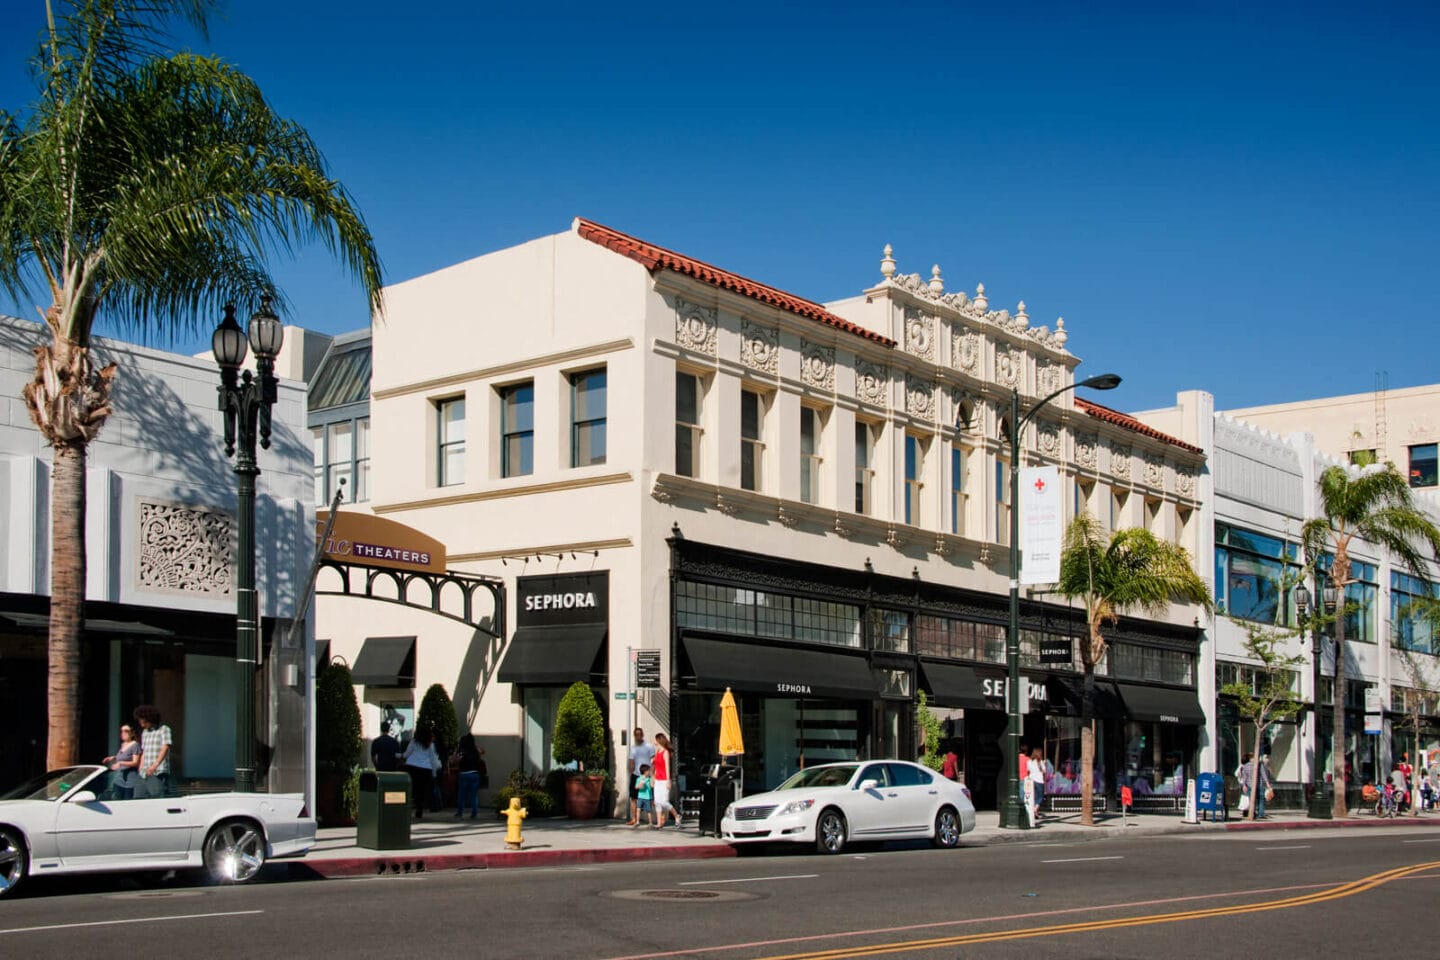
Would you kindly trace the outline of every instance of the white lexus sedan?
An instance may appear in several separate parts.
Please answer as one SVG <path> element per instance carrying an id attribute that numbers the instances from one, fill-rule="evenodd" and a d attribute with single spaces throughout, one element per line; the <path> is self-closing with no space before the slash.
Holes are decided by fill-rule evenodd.
<path id="1" fill-rule="evenodd" d="M 224 793 L 141 799 L 116 799 L 107 767 L 85 765 L 48 772 L 0 796 L 0 898 L 11 892 L 25 877 L 97 872 L 120 872 L 202 868 L 217 882 L 236 883 L 251 880 L 269 858 L 303 855 L 316 841 L 316 821 L 307 815 L 302 794 Z"/>
<path id="2" fill-rule="evenodd" d="M 814 843 L 821 853 L 838 854 L 851 841 L 872 841 L 909 838 L 930 838 L 937 847 L 957 847 L 962 833 L 975 829 L 975 812 L 967 787 L 951 781 L 918 764 L 893 759 L 826 764 L 803 769 L 770 792 L 745 797 L 726 808 L 721 826 L 721 837 L 733 844 L 785 842 Z"/>

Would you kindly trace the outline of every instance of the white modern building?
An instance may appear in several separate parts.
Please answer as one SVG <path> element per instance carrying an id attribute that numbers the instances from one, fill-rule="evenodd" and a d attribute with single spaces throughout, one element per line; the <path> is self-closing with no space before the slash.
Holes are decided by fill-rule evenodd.
<path id="1" fill-rule="evenodd" d="M 89 449 L 86 510 L 87 574 L 80 754 L 93 762 L 116 750 L 119 726 L 141 702 L 156 704 L 175 737 L 176 775 L 190 790 L 228 787 L 234 776 L 236 715 L 235 476 L 224 452 L 215 363 L 99 338 L 94 345 L 100 363 L 117 362 L 112 414 Z M 25 409 L 21 387 L 34 376 L 33 347 L 49 338 L 42 325 L 0 316 L 0 723 L 7 732 L 0 747 L 0 788 L 44 770 L 46 737 L 46 663 L 50 578 L 50 453 Z M 273 415 L 273 446 L 259 455 L 257 584 L 259 589 L 264 666 L 258 683 L 256 721 L 260 786 L 273 790 L 306 790 L 310 711 L 305 665 L 310 661 L 307 630 L 291 645 L 289 630 L 301 581 L 313 555 L 311 481 L 302 384 L 282 381 Z"/>
<path id="2" fill-rule="evenodd" d="M 993 804 L 1005 715 L 1001 685 L 1009 575 L 1006 423 L 1013 388 L 1027 405 L 1076 379 L 1067 327 L 1032 325 L 1025 308 L 992 310 L 985 291 L 948 292 L 938 266 L 925 277 L 901 273 L 888 249 L 871 284 L 854 298 L 822 305 L 582 219 L 567 230 L 386 288 L 387 313 L 347 376 L 368 363 L 368 406 L 353 389 L 310 407 L 320 501 L 340 470 L 364 497 L 341 512 L 403 524 L 444 555 L 442 567 L 504 585 L 505 606 L 450 620 L 426 610 L 431 581 L 398 582 L 415 606 L 353 596 L 368 579 L 322 574 L 316 637 L 357 670 L 367 737 L 387 718 L 410 724 L 424 688 L 441 682 L 489 753 L 492 782 L 512 769 L 549 770 L 552 720 L 562 691 L 575 680 L 592 682 L 606 705 L 615 754 L 623 759 L 629 727 L 669 731 L 689 776 L 715 758 L 720 693 L 733 688 L 741 707 L 747 788 L 774 784 L 806 762 L 913 753 L 917 691 L 924 689 L 963 743 L 968 780 L 981 802 Z M 1194 550 L 1206 539 L 1199 512 L 1206 478 L 1202 447 L 1068 393 L 1043 410 L 1022 440 L 1025 462 L 1061 468 L 1066 515 L 1087 508 L 1112 526 L 1143 525 Z M 1197 694 L 1198 609 L 1176 607 L 1166 621 L 1122 620 L 1102 672 L 1102 783 L 1175 796 L 1207 741 Z M 1078 792 L 1077 647 L 1067 663 L 1041 664 L 1039 644 L 1083 633 L 1083 613 L 1041 594 L 1022 607 L 1025 739 L 1046 749 L 1057 771 L 1050 793 Z M 639 661 L 651 686 L 637 686 L 631 661 Z"/>

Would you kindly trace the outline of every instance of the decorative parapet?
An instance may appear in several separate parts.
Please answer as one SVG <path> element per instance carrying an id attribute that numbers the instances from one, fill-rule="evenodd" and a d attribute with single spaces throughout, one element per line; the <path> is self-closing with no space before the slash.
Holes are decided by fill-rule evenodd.
<path id="1" fill-rule="evenodd" d="M 932 276 L 928 281 L 919 274 L 897 274 L 891 248 L 887 244 L 885 257 L 882 261 L 882 282 L 942 308 L 951 313 L 954 318 L 960 318 L 1016 336 L 1026 338 L 1055 351 L 1064 352 L 1068 337 L 1063 318 L 1058 318 L 1054 332 L 1045 326 L 1032 327 L 1024 302 L 1019 303 L 1013 315 L 1006 309 L 991 312 L 983 284 L 978 284 L 975 296 L 971 297 L 964 292 L 945 293 L 938 265 L 932 269 Z"/>

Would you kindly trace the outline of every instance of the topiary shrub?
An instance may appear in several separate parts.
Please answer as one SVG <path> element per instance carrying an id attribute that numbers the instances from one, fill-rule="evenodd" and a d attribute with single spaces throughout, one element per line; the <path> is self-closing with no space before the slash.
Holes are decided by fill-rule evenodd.
<path id="1" fill-rule="evenodd" d="M 362 731 L 360 710 L 355 695 L 351 671 L 344 664 L 332 662 L 321 671 L 317 680 L 316 701 L 316 759 L 319 770 L 347 775 L 358 763 L 362 754 Z"/>
<path id="2" fill-rule="evenodd" d="M 558 706 L 553 741 L 553 755 L 558 762 L 565 764 L 577 762 L 581 771 L 603 772 L 607 746 L 603 715 L 592 689 L 586 682 L 576 681 L 567 691 Z"/>
<path id="3" fill-rule="evenodd" d="M 422 700 L 417 721 L 417 730 L 428 725 L 434 735 L 437 753 L 444 761 L 458 744 L 459 726 L 453 703 L 442 684 L 436 683 L 428 688 Z"/>

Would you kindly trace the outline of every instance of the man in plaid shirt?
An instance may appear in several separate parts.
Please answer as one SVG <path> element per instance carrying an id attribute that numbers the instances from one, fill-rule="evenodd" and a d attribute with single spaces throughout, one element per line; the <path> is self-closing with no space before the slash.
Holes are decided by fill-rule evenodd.
<path id="1" fill-rule="evenodd" d="M 135 797 L 165 797 L 173 794 L 173 784 L 169 757 L 172 745 L 172 735 L 169 726 L 161 724 L 161 715 L 158 709 L 152 705 L 147 704 L 136 707 L 135 718 L 142 727 L 141 742 L 141 762 L 138 771 L 140 779 L 135 791 Z"/>

